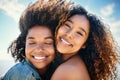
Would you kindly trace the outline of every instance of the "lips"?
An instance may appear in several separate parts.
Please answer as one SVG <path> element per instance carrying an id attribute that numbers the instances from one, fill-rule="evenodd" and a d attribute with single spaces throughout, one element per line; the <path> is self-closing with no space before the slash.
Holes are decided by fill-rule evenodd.
<path id="1" fill-rule="evenodd" d="M 41 57 L 33 56 L 34 59 L 40 60 L 45 59 L 45 57 Z"/>
<path id="2" fill-rule="evenodd" d="M 70 46 L 72 46 L 72 44 L 64 38 L 60 37 L 60 41 L 64 44 Z"/>
<path id="3" fill-rule="evenodd" d="M 34 56 L 36 55 L 32 56 L 33 59 L 37 61 L 42 61 L 46 60 L 47 56 Z"/>

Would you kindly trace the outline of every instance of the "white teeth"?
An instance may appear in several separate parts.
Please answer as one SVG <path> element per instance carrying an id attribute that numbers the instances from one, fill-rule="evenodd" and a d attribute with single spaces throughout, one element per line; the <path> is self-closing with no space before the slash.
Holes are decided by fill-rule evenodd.
<path id="1" fill-rule="evenodd" d="M 66 44 L 70 45 L 70 43 L 69 43 L 63 39 L 61 39 L 63 43 L 64 42 Z"/>
<path id="2" fill-rule="evenodd" d="M 46 58 L 44 57 L 40 57 L 34 56 L 34 59 L 40 60 Z"/>

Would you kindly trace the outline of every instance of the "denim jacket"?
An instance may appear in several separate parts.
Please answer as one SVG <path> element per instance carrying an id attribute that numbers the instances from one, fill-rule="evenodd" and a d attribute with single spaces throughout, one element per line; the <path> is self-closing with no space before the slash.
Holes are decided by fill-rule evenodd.
<path id="1" fill-rule="evenodd" d="M 39 74 L 33 65 L 28 62 L 28 60 L 23 61 L 25 62 L 21 62 L 12 67 L 5 75 L 2 80 L 42 80 Z"/>

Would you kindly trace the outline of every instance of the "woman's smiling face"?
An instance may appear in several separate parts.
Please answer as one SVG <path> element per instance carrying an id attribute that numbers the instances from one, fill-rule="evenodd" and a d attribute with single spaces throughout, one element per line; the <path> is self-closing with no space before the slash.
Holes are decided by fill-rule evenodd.
<path id="1" fill-rule="evenodd" d="M 55 50 L 54 49 L 54 45 L 53 36 L 51 31 L 48 27 L 42 26 L 36 26 L 32 28 L 28 31 L 28 33 L 26 39 L 26 47 L 25 49 L 26 57 L 37 69 L 41 70 L 46 68 L 49 63 L 53 61 L 54 57 Z"/>
<path id="2" fill-rule="evenodd" d="M 71 17 L 64 23 L 64 24 L 60 26 L 57 32 L 56 39 L 56 45 L 57 49 L 60 53 L 64 55 L 65 54 L 70 54 L 72 55 L 77 53 L 81 48 L 85 48 L 85 43 L 88 37 L 90 28 L 89 23 L 89 22 L 85 16 L 83 15 L 75 15 Z"/>

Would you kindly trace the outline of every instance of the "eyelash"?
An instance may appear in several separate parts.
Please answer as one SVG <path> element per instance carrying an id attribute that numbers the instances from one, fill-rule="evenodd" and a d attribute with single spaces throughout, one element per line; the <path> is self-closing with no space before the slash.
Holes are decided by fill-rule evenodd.
<path id="1" fill-rule="evenodd" d="M 65 27 L 70 28 L 72 28 L 67 24 L 65 24 Z"/>
<path id="2" fill-rule="evenodd" d="M 46 43 L 44 44 L 50 45 L 54 44 L 52 43 Z"/>
<path id="3" fill-rule="evenodd" d="M 77 32 L 77 34 L 78 34 L 82 36 L 84 35 L 80 32 Z"/>
<path id="4" fill-rule="evenodd" d="M 35 44 L 35 42 L 30 42 L 27 44 L 31 45 Z"/>

